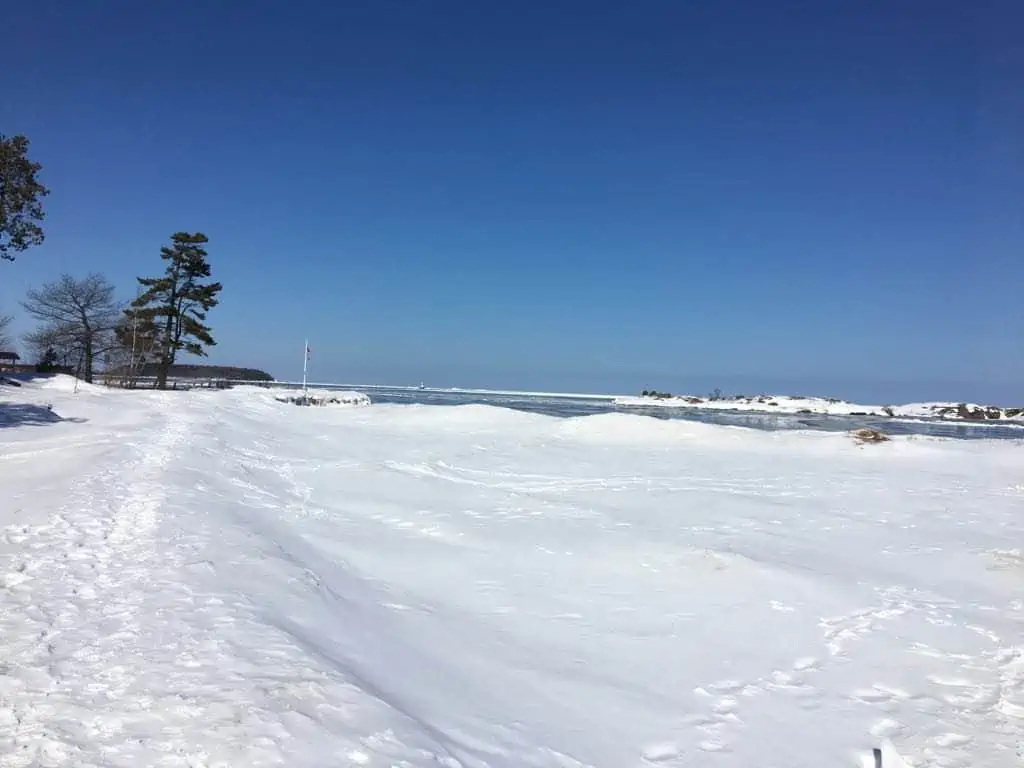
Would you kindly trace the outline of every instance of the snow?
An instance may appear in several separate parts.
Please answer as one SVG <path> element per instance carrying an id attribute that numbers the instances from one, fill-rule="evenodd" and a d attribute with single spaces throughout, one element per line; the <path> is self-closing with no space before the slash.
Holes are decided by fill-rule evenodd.
<path id="1" fill-rule="evenodd" d="M 265 388 L 243 387 L 242 390 L 248 390 L 252 396 L 271 396 L 279 402 L 311 401 L 309 404 L 333 406 L 366 406 L 371 404 L 371 400 L 366 394 L 359 392 L 324 388 L 308 389 L 279 389 L 269 390 Z"/>
<path id="2" fill-rule="evenodd" d="M 898 437 L 865 447 L 841 433 L 759 431 L 618 413 L 563 419 L 484 406 L 375 405 L 361 408 L 295 408 L 256 388 L 162 392 L 71 388 L 59 378 L 0 391 L 0 756 L 1 768 L 36 766 L 558 766 L 861 766 L 874 746 L 914 767 L 1019 766 L 1018 745 L 1024 738 L 1024 492 L 1021 442 Z M 36 409 L 51 416 L 24 420 L 17 410 Z"/>
<path id="3" fill-rule="evenodd" d="M 626 406 L 695 407 L 712 410 L 734 410 L 779 413 L 796 413 L 803 410 L 830 415 L 850 415 L 854 413 L 865 413 L 883 415 L 880 406 L 861 405 L 833 399 L 806 397 L 774 396 L 764 396 L 756 398 L 725 399 L 715 400 L 685 396 L 662 398 L 635 396 L 622 396 L 615 399 L 616 404 Z"/>
<path id="4" fill-rule="evenodd" d="M 774 413 L 797 413 L 804 412 L 840 416 L 856 415 L 889 416 L 900 418 L 932 418 L 945 416 L 941 412 L 945 409 L 957 409 L 959 403 L 941 402 L 915 403 L 889 406 L 852 403 L 833 398 L 780 396 L 769 396 L 711 399 L 689 396 L 656 397 L 642 396 L 618 396 L 614 401 L 617 405 L 627 407 L 645 407 L 694 408 L 712 410 L 729 410 Z M 1024 423 L 1024 412 L 1015 416 L 1002 416 L 997 423 L 1015 422 Z M 967 403 L 968 410 L 985 409 L 990 406 Z M 960 420 L 953 412 L 947 418 Z"/>

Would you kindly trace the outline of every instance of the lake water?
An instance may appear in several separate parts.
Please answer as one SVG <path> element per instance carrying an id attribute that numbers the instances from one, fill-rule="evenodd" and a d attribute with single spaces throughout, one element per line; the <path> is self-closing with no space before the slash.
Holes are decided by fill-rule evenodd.
<path id="1" fill-rule="evenodd" d="M 617 406 L 613 400 L 578 399 L 532 395 L 473 394 L 360 386 L 352 388 L 366 393 L 373 402 L 438 405 L 482 404 L 560 417 L 570 417 L 614 412 L 629 413 L 662 419 L 678 419 L 713 424 L 736 426 L 767 430 L 817 430 L 843 432 L 862 427 L 876 427 L 891 435 L 916 435 L 965 439 L 1001 439 L 1024 440 L 1024 425 L 986 423 L 952 422 L 936 419 L 891 419 L 885 417 L 758 413 L 746 411 L 710 410 L 695 408 L 684 408 Z"/>

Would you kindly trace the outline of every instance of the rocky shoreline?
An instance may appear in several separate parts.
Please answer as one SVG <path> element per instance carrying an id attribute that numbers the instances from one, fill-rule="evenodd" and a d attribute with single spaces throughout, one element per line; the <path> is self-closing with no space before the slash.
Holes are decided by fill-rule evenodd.
<path id="1" fill-rule="evenodd" d="M 1024 422 L 1024 407 L 1011 407 L 957 403 L 923 403 L 904 405 L 860 405 L 833 398 L 759 395 L 755 396 L 725 396 L 714 394 L 706 397 L 665 393 L 645 390 L 639 397 L 620 398 L 615 402 L 624 406 L 644 406 L 653 405 L 671 407 L 740 410 L 781 413 L 887 417 L 892 418 L 935 418 L 952 421 L 986 422 L 1001 421 Z"/>
<path id="2" fill-rule="evenodd" d="M 1024 408 L 1015 407 L 978 406 L 972 407 L 962 403 L 955 406 L 935 407 L 935 416 L 942 418 L 954 418 L 963 420 L 978 421 L 1006 419 L 1015 419 L 1024 415 Z"/>

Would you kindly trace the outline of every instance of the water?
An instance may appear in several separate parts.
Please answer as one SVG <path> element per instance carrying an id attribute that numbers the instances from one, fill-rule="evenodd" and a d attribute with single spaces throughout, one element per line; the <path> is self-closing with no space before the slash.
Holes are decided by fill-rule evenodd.
<path id="1" fill-rule="evenodd" d="M 814 430 L 844 432 L 863 427 L 874 427 L 892 435 L 915 435 L 962 439 L 1001 439 L 1024 440 L 1024 425 L 958 422 L 935 419 L 890 418 L 874 416 L 839 416 L 812 414 L 784 414 L 651 406 L 619 406 L 611 399 L 580 399 L 526 395 L 473 394 L 424 390 L 411 390 L 364 386 L 353 388 L 366 393 L 376 403 L 448 405 L 482 404 L 559 417 L 572 417 L 615 412 L 628 413 L 661 419 L 677 419 L 712 424 L 738 426 L 772 431 L 785 430 Z"/>

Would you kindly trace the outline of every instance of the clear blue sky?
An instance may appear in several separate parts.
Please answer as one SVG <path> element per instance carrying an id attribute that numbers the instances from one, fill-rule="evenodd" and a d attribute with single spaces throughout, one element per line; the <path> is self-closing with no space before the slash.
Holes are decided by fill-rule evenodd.
<path id="1" fill-rule="evenodd" d="M 28 135 L 49 187 L 46 244 L 0 266 L 0 309 L 16 313 L 25 288 L 67 272 L 103 271 L 132 296 L 134 276 L 160 270 L 159 249 L 177 229 L 208 234 L 213 271 L 226 287 L 210 318 L 219 342 L 210 360 L 263 367 L 279 377 L 300 377 L 303 338 L 310 336 L 315 379 L 581 390 L 785 390 L 884 400 L 935 398 L 1024 401 L 1024 54 L 1020 42 L 1024 8 L 1019 2 L 692 2 L 428 2 L 424 0 L 177 2 L 35 0 L 5 7 L 0 133 Z"/>

